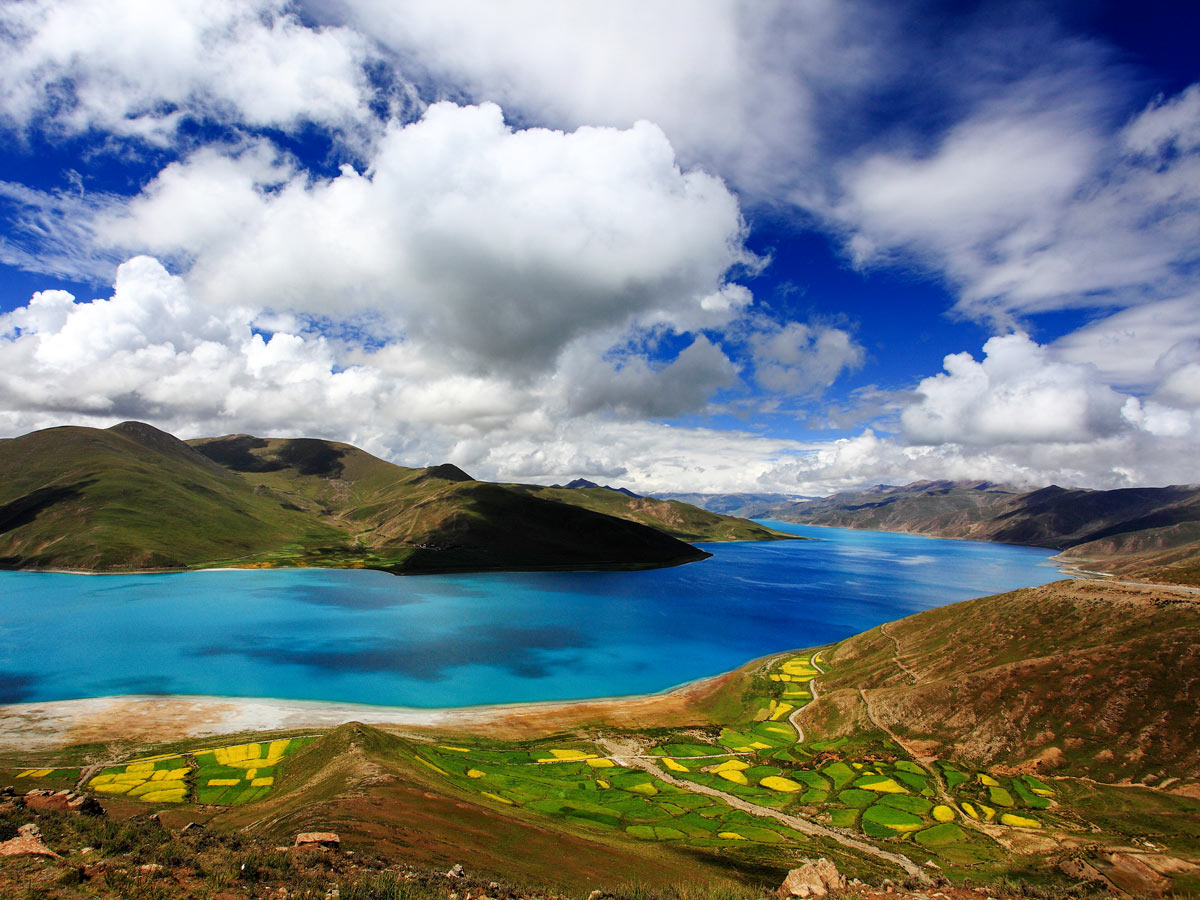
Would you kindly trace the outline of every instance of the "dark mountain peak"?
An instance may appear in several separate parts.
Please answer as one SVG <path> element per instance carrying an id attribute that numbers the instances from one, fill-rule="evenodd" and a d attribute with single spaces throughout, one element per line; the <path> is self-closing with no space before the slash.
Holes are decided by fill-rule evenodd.
<path id="1" fill-rule="evenodd" d="M 436 466 L 428 467 L 425 472 L 425 477 L 431 477 L 456 482 L 474 481 L 475 479 L 460 468 L 450 463 L 444 463 Z"/>
<path id="2" fill-rule="evenodd" d="M 283 441 L 276 455 L 285 466 L 296 468 L 300 475 L 334 478 L 341 477 L 344 468 L 342 460 L 346 452 L 344 445 L 340 446 L 334 442 L 322 439 L 310 438 L 298 438 Z"/>
<path id="3" fill-rule="evenodd" d="M 1032 491 L 1025 494 L 1021 499 L 1027 504 L 1034 504 L 1047 501 L 1055 500 L 1069 494 L 1078 494 L 1087 492 L 1081 489 L 1068 489 L 1052 484 L 1052 485 Z"/>
<path id="4" fill-rule="evenodd" d="M 624 487 L 619 488 L 615 488 L 609 485 L 601 485 L 583 478 L 577 478 L 564 486 L 556 484 L 549 486 L 553 488 L 566 489 L 600 489 L 612 491 L 623 495 L 633 499 L 641 499 L 641 496 Z"/>
<path id="5" fill-rule="evenodd" d="M 594 481 L 589 481 L 585 478 L 578 478 L 565 485 L 551 485 L 551 487 L 565 488 L 571 491 L 588 491 L 594 489 L 601 491 L 611 491 L 614 493 L 623 493 L 627 497 L 637 500 L 642 499 L 642 494 L 630 491 L 628 487 L 614 487 L 611 485 L 599 485 Z"/>
<path id="6" fill-rule="evenodd" d="M 269 442 L 264 439 L 244 434 L 238 434 L 206 439 L 196 444 L 197 451 L 219 465 L 237 472 L 262 472 L 277 471 L 283 468 L 282 464 L 274 460 L 263 459 L 251 451 L 267 447 Z"/>
<path id="7" fill-rule="evenodd" d="M 343 474 L 343 458 L 347 451 L 346 445 L 318 438 L 277 439 L 270 440 L 249 435 L 239 434 L 197 441 L 195 447 L 197 451 L 227 469 L 243 473 L 263 473 L 294 469 L 302 476 L 337 478 Z"/>
<path id="8" fill-rule="evenodd" d="M 1017 490 L 1008 485 L 982 480 L 984 481 L 968 482 L 962 485 L 969 489 L 978 491 L 996 493 L 1017 493 Z"/>

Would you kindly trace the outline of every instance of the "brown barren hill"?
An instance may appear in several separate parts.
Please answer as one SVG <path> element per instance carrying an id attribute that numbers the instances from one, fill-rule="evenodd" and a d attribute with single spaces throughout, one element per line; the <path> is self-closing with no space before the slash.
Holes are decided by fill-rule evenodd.
<path id="1" fill-rule="evenodd" d="M 957 758 L 977 765 L 1155 783 L 1174 778 L 1188 782 L 1200 778 L 1200 601 L 1195 591 L 1167 586 L 1131 585 L 1076 580 L 1065 581 L 934 609 L 848 639 L 831 652 L 821 699 L 805 712 L 805 722 L 829 736 L 873 725 L 871 718 L 930 755 Z M 866 710 L 860 688 L 870 697 L 871 709 Z"/>

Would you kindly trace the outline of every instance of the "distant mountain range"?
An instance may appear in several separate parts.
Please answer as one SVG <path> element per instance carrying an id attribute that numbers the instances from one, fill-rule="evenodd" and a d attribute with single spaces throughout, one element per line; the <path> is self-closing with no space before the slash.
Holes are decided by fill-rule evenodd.
<path id="1" fill-rule="evenodd" d="M 750 515 L 757 515 L 759 511 L 769 509 L 782 504 L 816 498 L 803 495 L 776 493 L 697 493 L 655 492 L 653 496 L 662 499 L 674 500 L 690 504 L 722 514 L 743 516 Z M 745 509 L 749 512 L 738 512 Z"/>
<path id="2" fill-rule="evenodd" d="M 401 468 L 347 444 L 315 439 L 271 439 L 239 435 L 183 441 L 144 423 L 127 422 L 105 429 L 60 426 L 0 442 L 0 567 L 105 571 L 207 567 L 226 565 L 367 567 L 402 573 L 527 569 L 565 569 L 664 566 L 697 560 L 709 555 L 684 540 L 768 540 L 788 537 L 751 522 L 721 516 L 681 504 L 630 497 L 603 489 L 559 489 L 480 482 L 450 463 L 426 468 Z"/>
<path id="3" fill-rule="evenodd" d="M 839 493 L 819 500 L 734 507 L 739 514 L 806 524 L 903 532 L 1043 547 L 1064 551 L 1060 559 L 1075 566 L 1099 566 L 1106 571 L 1190 582 L 1200 581 L 1200 486 L 1178 486 L 1108 490 L 1067 489 L 1054 485 L 1029 492 L 989 482 L 922 481 L 902 486 L 877 486 L 863 491 Z"/>

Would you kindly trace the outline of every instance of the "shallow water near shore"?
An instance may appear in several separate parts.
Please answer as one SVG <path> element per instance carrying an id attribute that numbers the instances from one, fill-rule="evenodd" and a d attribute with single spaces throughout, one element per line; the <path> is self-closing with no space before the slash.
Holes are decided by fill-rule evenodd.
<path id="1" fill-rule="evenodd" d="M 1050 550 L 768 522 L 777 528 L 822 540 L 702 544 L 714 557 L 676 568 L 632 572 L 520 573 L 401 577 L 365 570 L 230 570 L 169 574 L 90 576 L 0 571 L 0 702 L 46 701 L 125 694 L 157 694 L 265 697 L 430 708 L 644 694 L 732 669 L 759 655 L 832 642 L 879 624 L 947 603 L 1061 579 L 1049 560 Z"/>

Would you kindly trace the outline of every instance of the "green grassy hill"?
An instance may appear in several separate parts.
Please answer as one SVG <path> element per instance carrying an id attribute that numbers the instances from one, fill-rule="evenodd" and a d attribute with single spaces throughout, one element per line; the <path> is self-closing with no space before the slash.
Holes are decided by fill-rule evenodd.
<path id="1" fill-rule="evenodd" d="M 344 540 L 339 530 L 267 494 L 249 489 L 243 480 L 167 434 L 137 423 L 124 423 L 107 430 L 73 427 L 47 429 L 0 443 L 0 563 L 6 567 L 52 568 L 56 567 L 98 570 L 178 567 L 260 554 L 281 546 L 335 544 Z"/>
<path id="2" fill-rule="evenodd" d="M 452 465 L 416 469 L 396 466 L 346 444 L 314 439 L 265 439 L 241 435 L 184 442 L 142 423 L 123 423 L 106 430 L 72 427 L 50 429 L 0 442 L 0 565 L 10 568 L 61 568 L 107 571 L 225 565 L 370 567 L 398 573 L 561 568 L 661 567 L 705 558 L 706 553 L 628 516 L 618 517 L 514 488 L 477 481 Z"/>

